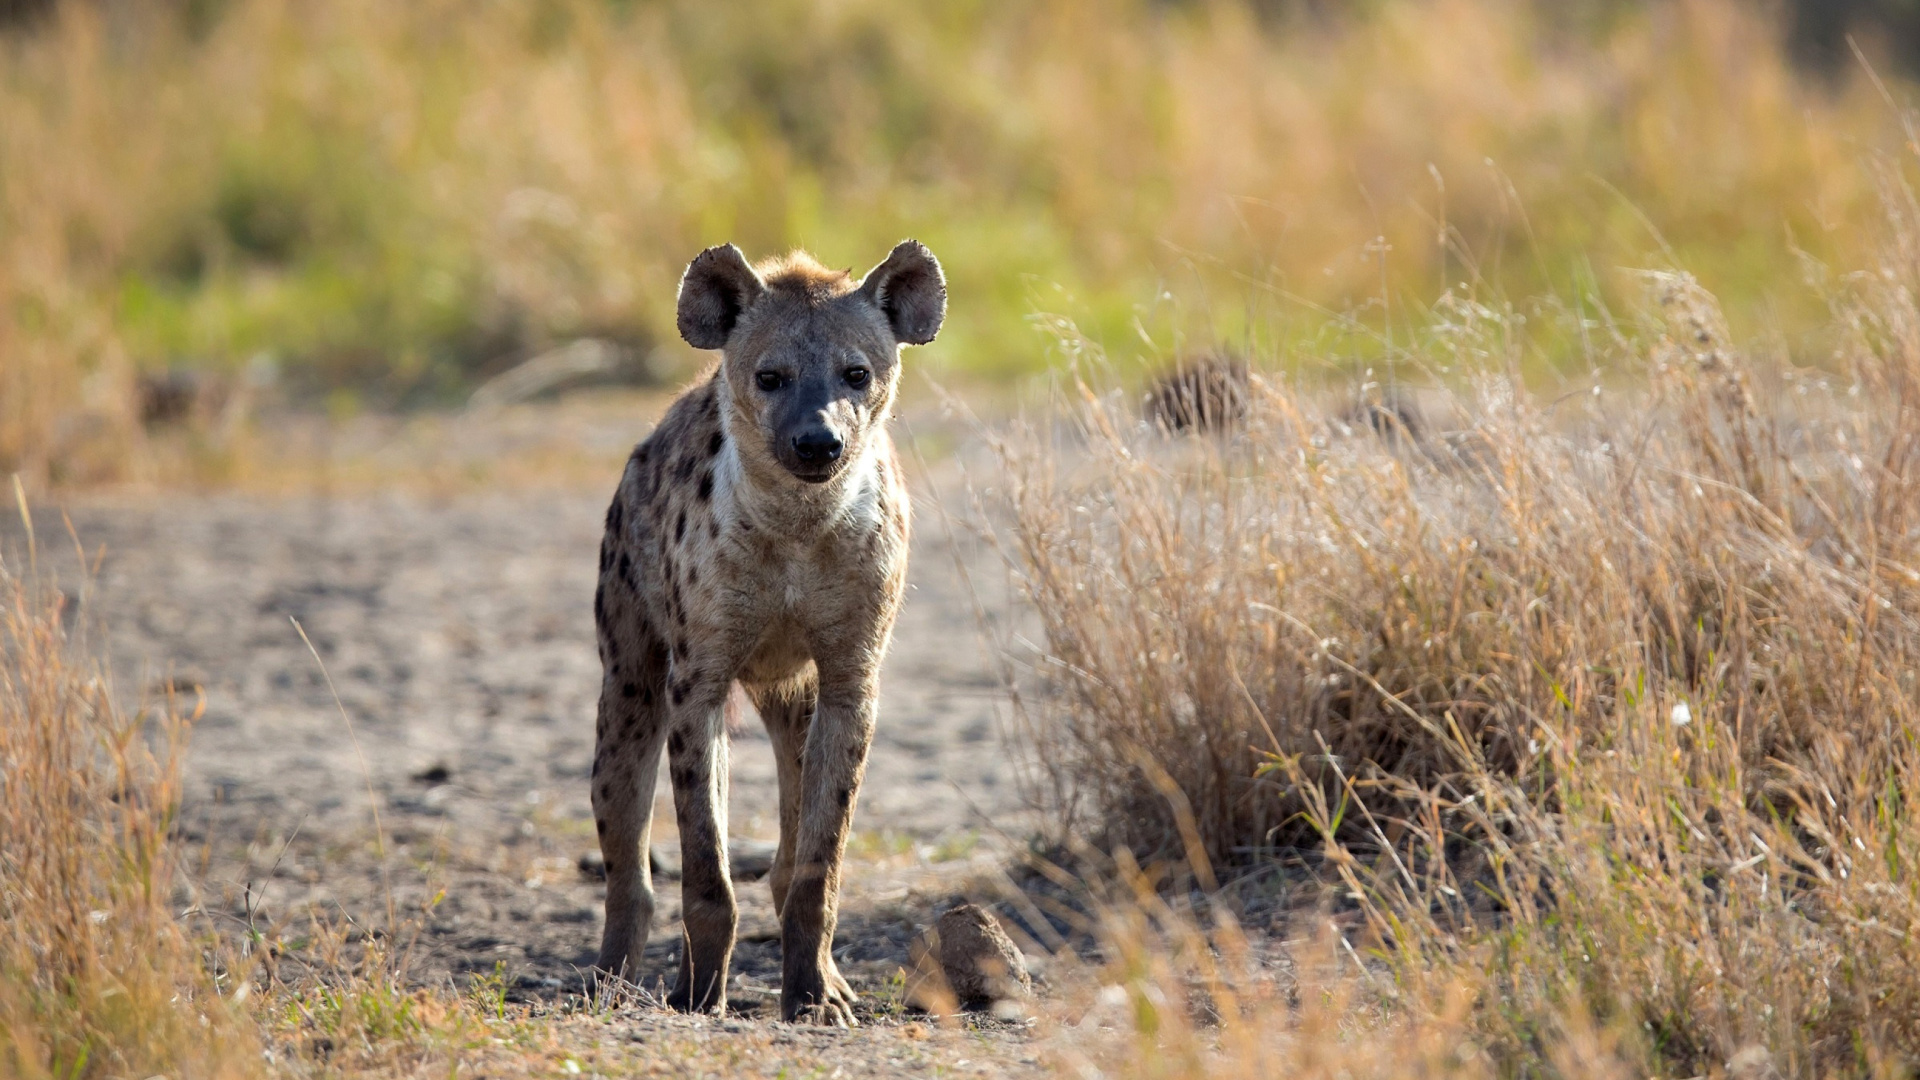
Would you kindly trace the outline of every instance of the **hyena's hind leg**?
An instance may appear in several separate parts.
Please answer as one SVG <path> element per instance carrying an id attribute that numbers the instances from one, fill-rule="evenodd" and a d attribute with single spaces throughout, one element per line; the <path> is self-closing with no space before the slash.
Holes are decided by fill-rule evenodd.
<path id="1" fill-rule="evenodd" d="M 665 680 L 665 650 L 651 642 L 640 642 L 640 647 L 623 656 L 609 649 L 601 693 L 592 784 L 592 801 L 607 878 L 606 922 L 596 968 L 611 976 L 635 980 L 649 933 L 655 903 L 648 856 L 659 756 L 666 737 Z"/>
<path id="2" fill-rule="evenodd" d="M 773 685 L 749 688 L 749 693 L 767 729 L 775 756 L 779 795 L 780 839 L 769 877 L 777 919 L 783 917 L 795 870 L 795 853 L 800 837 L 805 745 L 818 700 L 817 677 L 810 669 L 804 677 Z M 824 975 L 829 1002 L 842 1007 L 850 1017 L 855 998 L 853 991 L 830 958 Z"/>
<path id="3" fill-rule="evenodd" d="M 687 1012 L 725 1012 L 726 988 L 738 919 L 738 908 L 727 865 L 728 739 L 723 715 L 731 683 L 697 671 L 681 677 L 677 660 L 672 689 L 677 700 L 668 740 L 669 764 L 681 844 L 683 953 L 679 975 L 666 1000 L 671 1007 Z"/>

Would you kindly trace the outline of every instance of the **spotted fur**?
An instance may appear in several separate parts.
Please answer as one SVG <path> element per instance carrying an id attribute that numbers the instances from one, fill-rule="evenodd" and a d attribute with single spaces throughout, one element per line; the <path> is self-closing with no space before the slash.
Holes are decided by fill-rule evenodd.
<path id="1" fill-rule="evenodd" d="M 738 911 L 726 860 L 727 753 L 725 703 L 736 680 L 753 701 L 770 734 L 778 765 L 780 840 L 770 878 L 783 944 L 782 1018 L 851 1024 L 853 994 L 831 958 L 844 848 L 876 719 L 878 676 L 906 579 L 909 501 L 886 425 L 897 388 L 901 346 L 931 341 L 945 315 L 945 281 L 931 252 L 908 240 L 862 280 L 824 268 L 803 253 L 752 267 L 731 244 L 696 256 L 680 284 L 678 327 L 691 345 L 722 350 L 722 360 L 672 405 L 654 432 L 632 452 L 607 514 L 595 608 L 603 672 L 591 795 L 608 876 L 607 919 L 597 968 L 610 975 L 631 976 L 645 946 L 655 900 L 646 857 L 659 756 L 666 750 L 683 854 L 683 959 L 669 1002 L 687 1010 L 723 1010 Z"/>

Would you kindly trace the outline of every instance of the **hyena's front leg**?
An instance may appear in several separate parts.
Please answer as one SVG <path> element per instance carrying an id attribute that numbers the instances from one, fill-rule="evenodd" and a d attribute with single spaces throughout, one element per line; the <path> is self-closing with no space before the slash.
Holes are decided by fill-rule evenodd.
<path id="1" fill-rule="evenodd" d="M 769 878 L 776 919 L 783 915 L 792 877 L 800 826 L 805 742 L 817 701 L 816 682 L 811 674 L 776 685 L 750 687 L 751 698 L 769 734 L 776 765 L 778 791 L 779 841 Z"/>
<path id="2" fill-rule="evenodd" d="M 854 1025 L 853 995 L 831 956 L 845 846 L 874 728 L 877 684 L 872 674 L 864 672 L 850 679 L 829 680 L 824 671 L 819 704 L 806 736 L 795 860 L 781 915 L 783 958 L 782 1019 L 849 1026 Z"/>
<path id="3" fill-rule="evenodd" d="M 739 913 L 727 866 L 728 745 L 723 713 L 730 682 L 675 674 L 670 680 L 675 701 L 673 726 L 668 738 L 668 756 L 682 849 L 682 898 L 684 937 L 682 966 L 667 1003 L 684 1011 L 725 1011 L 726 986 Z"/>

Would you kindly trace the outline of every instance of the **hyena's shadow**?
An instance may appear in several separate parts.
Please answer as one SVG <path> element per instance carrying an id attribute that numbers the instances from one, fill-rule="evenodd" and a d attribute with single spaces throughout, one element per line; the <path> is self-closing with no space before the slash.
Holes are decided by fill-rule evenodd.
<path id="1" fill-rule="evenodd" d="M 888 1015 L 898 1010 L 899 972 L 911 970 L 913 943 L 922 929 L 907 912 L 899 910 L 864 911 L 844 909 L 835 937 L 834 952 L 859 997 L 858 1015 Z M 741 891 L 743 918 L 732 961 L 728 999 L 728 1014 L 760 1019 L 777 1019 L 781 969 L 781 948 L 764 882 L 742 884 Z M 528 950 L 524 971 L 516 972 L 508 994 L 513 1000 L 554 1005 L 579 1002 L 596 955 L 589 948 L 573 950 Z M 655 926 L 633 981 L 642 991 L 625 1005 L 663 1007 L 664 998 L 677 973 L 683 952 L 682 927 L 676 918 Z"/>

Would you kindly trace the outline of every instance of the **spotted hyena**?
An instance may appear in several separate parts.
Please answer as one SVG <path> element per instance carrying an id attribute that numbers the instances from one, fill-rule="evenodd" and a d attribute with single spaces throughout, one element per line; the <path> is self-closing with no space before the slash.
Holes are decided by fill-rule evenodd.
<path id="1" fill-rule="evenodd" d="M 597 969 L 630 975 L 642 957 L 654 904 L 647 853 L 659 752 L 666 747 L 683 855 L 684 956 L 669 1003 L 687 1010 L 723 1010 L 738 912 L 727 861 L 728 746 L 723 713 L 733 683 L 741 683 L 765 722 L 777 760 L 780 838 L 770 880 L 783 943 L 782 1018 L 851 1024 L 853 995 L 831 955 L 844 846 L 875 723 L 879 671 L 905 583 L 910 505 L 885 423 L 897 389 L 901 346 L 931 342 L 945 317 L 945 284 L 938 261 L 922 244 L 907 240 L 862 279 L 824 268 L 803 253 L 753 266 L 731 245 L 711 248 L 692 260 L 679 286 L 677 327 L 691 346 L 722 350 L 719 365 L 673 404 L 655 431 L 632 454 L 607 514 L 595 608 L 603 670 L 591 795 L 608 877 L 606 924 Z"/>

